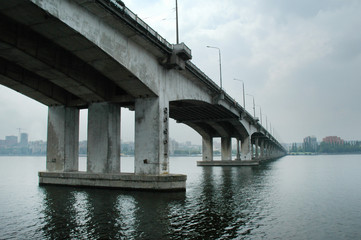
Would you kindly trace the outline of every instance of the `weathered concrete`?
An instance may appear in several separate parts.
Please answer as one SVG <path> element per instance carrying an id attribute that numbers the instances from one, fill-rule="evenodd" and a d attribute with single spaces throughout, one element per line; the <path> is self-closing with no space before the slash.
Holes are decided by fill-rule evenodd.
<path id="1" fill-rule="evenodd" d="M 259 161 L 255 160 L 236 161 L 230 161 L 222 160 L 220 161 L 197 161 L 197 166 L 255 166 L 259 165 Z"/>
<path id="2" fill-rule="evenodd" d="M 230 137 L 222 137 L 221 140 L 221 159 L 224 160 L 231 160 L 232 158 L 232 148 L 231 144 L 232 142 Z"/>
<path id="3" fill-rule="evenodd" d="M 255 159 L 258 159 L 259 157 L 259 140 L 257 136 L 255 139 L 255 145 L 254 143 L 255 149 Z"/>
<path id="4" fill-rule="evenodd" d="M 244 160 L 252 160 L 251 143 L 250 137 L 249 136 L 245 138 L 244 139 L 241 143 L 241 159 Z"/>
<path id="5" fill-rule="evenodd" d="M 260 141 L 260 157 L 259 158 L 261 159 L 265 159 L 264 146 L 264 141 L 262 138 Z"/>
<path id="6" fill-rule="evenodd" d="M 240 140 L 238 138 L 236 144 L 237 142 L 237 150 L 236 159 L 237 161 L 241 161 L 240 145 Z"/>
<path id="7" fill-rule="evenodd" d="M 160 101 L 160 98 L 147 98 L 143 99 L 137 99 L 135 105 L 135 174 L 167 174 L 169 171 L 169 147 L 168 149 L 169 141 L 169 106 L 167 102 Z"/>
<path id="8" fill-rule="evenodd" d="M 268 150 L 268 141 L 266 140 L 265 139 L 263 143 L 264 147 L 263 154 L 264 154 L 264 158 L 267 159 L 268 157 L 268 153 L 269 155 Z"/>
<path id="9" fill-rule="evenodd" d="M 127 189 L 152 190 L 155 191 L 185 191 L 186 187 L 186 175 L 177 174 L 157 175 L 149 175 L 126 173 L 102 173 L 72 172 L 39 172 L 39 185 L 66 185 L 73 186 L 96 187 L 110 188 Z"/>
<path id="10" fill-rule="evenodd" d="M 56 106 L 52 107 L 49 107 L 48 112 L 47 155 L 46 166 L 47 171 L 78 171 L 78 155 L 79 133 L 79 110 L 75 108 L 70 108 L 62 106 Z"/>
<path id="11" fill-rule="evenodd" d="M 88 131 L 87 162 L 87 171 L 91 173 L 120 173 L 120 108 L 118 105 L 109 103 L 93 103 L 89 106 L 88 113 Z"/>
<path id="12" fill-rule="evenodd" d="M 205 161 L 212 161 L 213 159 L 213 138 L 209 136 L 203 136 L 202 139 L 202 160 Z"/>

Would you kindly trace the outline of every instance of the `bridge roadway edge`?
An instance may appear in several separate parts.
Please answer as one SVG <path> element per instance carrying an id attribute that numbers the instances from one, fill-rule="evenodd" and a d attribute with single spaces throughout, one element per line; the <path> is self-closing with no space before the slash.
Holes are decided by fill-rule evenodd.
<path id="1" fill-rule="evenodd" d="M 40 186 L 47 185 L 54 185 L 78 187 L 103 188 L 116 189 L 129 190 L 162 191 L 186 191 L 186 184 L 187 176 L 180 174 L 169 174 L 151 175 L 128 173 L 99 173 L 77 172 L 47 172 L 38 172 Z"/>

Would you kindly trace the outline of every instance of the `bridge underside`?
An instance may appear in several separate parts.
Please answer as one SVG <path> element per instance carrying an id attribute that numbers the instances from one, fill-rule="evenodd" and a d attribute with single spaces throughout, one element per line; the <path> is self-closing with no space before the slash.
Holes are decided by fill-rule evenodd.
<path id="1" fill-rule="evenodd" d="M 170 117 L 174 119 L 179 123 L 183 123 L 189 126 L 195 130 L 201 135 L 207 135 L 211 137 L 226 137 L 241 138 L 248 134 L 246 129 L 239 122 L 240 117 L 220 105 L 216 105 L 203 102 L 195 101 L 175 101 L 170 103 Z"/>
<path id="2" fill-rule="evenodd" d="M 0 83 L 48 106 L 61 105 L 85 108 L 91 103 L 104 101 L 118 103 L 123 106 L 134 105 L 135 97 L 146 96 L 157 96 L 151 91 L 128 70 L 83 36 L 56 18 L 52 16 L 29 1 L 18 0 L 6 1 L 1 0 L 0 9 Z"/>

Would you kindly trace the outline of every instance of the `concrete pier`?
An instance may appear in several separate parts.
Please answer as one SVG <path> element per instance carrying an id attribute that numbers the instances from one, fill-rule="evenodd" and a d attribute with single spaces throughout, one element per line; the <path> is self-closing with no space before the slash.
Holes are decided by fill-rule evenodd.
<path id="1" fill-rule="evenodd" d="M 185 191 L 187 175 L 178 174 L 168 174 L 169 169 L 168 142 L 169 135 L 168 128 L 168 106 L 160 103 L 158 98 L 137 99 L 136 108 L 135 127 L 136 131 L 135 136 L 136 141 L 135 156 L 135 173 L 120 173 L 120 107 L 116 104 L 104 102 L 100 103 L 90 103 L 88 110 L 88 141 L 87 172 L 78 172 L 79 113 L 79 109 L 75 108 L 70 108 L 63 106 L 49 107 L 48 126 L 48 137 L 47 172 L 39 172 L 39 185 L 55 185 L 112 188 L 159 191 Z"/>
<path id="2" fill-rule="evenodd" d="M 109 103 L 92 103 L 88 109 L 88 125 L 87 168 L 87 172 L 92 173 L 120 173 L 120 108 L 118 105 Z"/>
<path id="3" fill-rule="evenodd" d="M 250 137 L 248 136 L 246 137 L 245 137 L 243 141 L 241 143 L 241 159 L 244 160 L 252 160 L 251 143 Z"/>
<path id="4" fill-rule="evenodd" d="M 241 159 L 241 157 L 240 153 L 241 155 L 240 150 L 240 141 L 238 138 L 236 143 L 237 143 L 236 149 L 237 147 L 237 153 L 236 160 L 240 161 Z"/>
<path id="5" fill-rule="evenodd" d="M 241 152 L 239 147 L 240 142 L 237 138 L 237 155 L 235 160 L 232 160 L 232 149 L 231 142 L 232 144 L 231 138 L 227 137 L 221 137 L 221 160 L 213 160 L 213 146 L 212 147 L 213 142 L 212 138 L 205 138 L 203 135 L 203 156 L 202 161 L 197 161 L 197 166 L 254 166 L 259 165 L 258 159 L 251 159 L 251 153 L 250 148 L 251 142 L 250 137 L 244 138 L 244 142 L 241 142 Z M 212 158 L 208 158 L 211 156 Z"/>
<path id="6" fill-rule="evenodd" d="M 75 108 L 70 108 L 63 106 L 54 106 L 48 108 L 48 115 L 47 148 L 46 167 L 47 171 L 78 171 L 78 157 L 79 135 L 79 110 Z"/>
<path id="7" fill-rule="evenodd" d="M 203 136 L 202 139 L 202 160 L 205 161 L 209 161 L 213 160 L 213 138 L 209 136 Z"/>
<path id="8" fill-rule="evenodd" d="M 265 159 L 264 146 L 264 141 L 265 140 L 261 139 L 260 146 L 260 154 L 259 159 L 261 160 Z"/>
<path id="9" fill-rule="evenodd" d="M 221 158 L 223 161 L 230 160 L 231 160 L 232 156 L 232 148 L 231 144 L 232 142 L 230 137 L 222 137 L 221 140 Z"/>
<path id="10" fill-rule="evenodd" d="M 39 185 L 57 185 L 70 186 L 87 187 L 110 188 L 137 190 L 164 191 L 185 191 L 186 187 L 186 182 L 187 176 L 179 174 L 155 175 L 150 175 L 126 173 L 98 173 L 76 172 L 39 172 Z"/>
<path id="11" fill-rule="evenodd" d="M 135 173 L 140 174 L 167 174 L 169 171 L 169 151 L 168 147 L 169 143 L 169 106 L 158 98 L 148 98 L 144 99 L 137 99 L 135 105 Z"/>

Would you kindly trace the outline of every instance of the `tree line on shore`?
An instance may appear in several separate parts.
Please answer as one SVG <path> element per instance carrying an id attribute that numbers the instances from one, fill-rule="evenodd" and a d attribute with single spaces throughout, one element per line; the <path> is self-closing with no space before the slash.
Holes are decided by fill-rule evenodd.
<path id="1" fill-rule="evenodd" d="M 292 144 L 290 151 L 292 153 L 361 153 L 361 141 L 351 141 L 353 142 L 333 143 L 321 142 L 321 143 L 315 146 L 304 146 L 306 145 L 299 146 L 295 143 Z"/>

